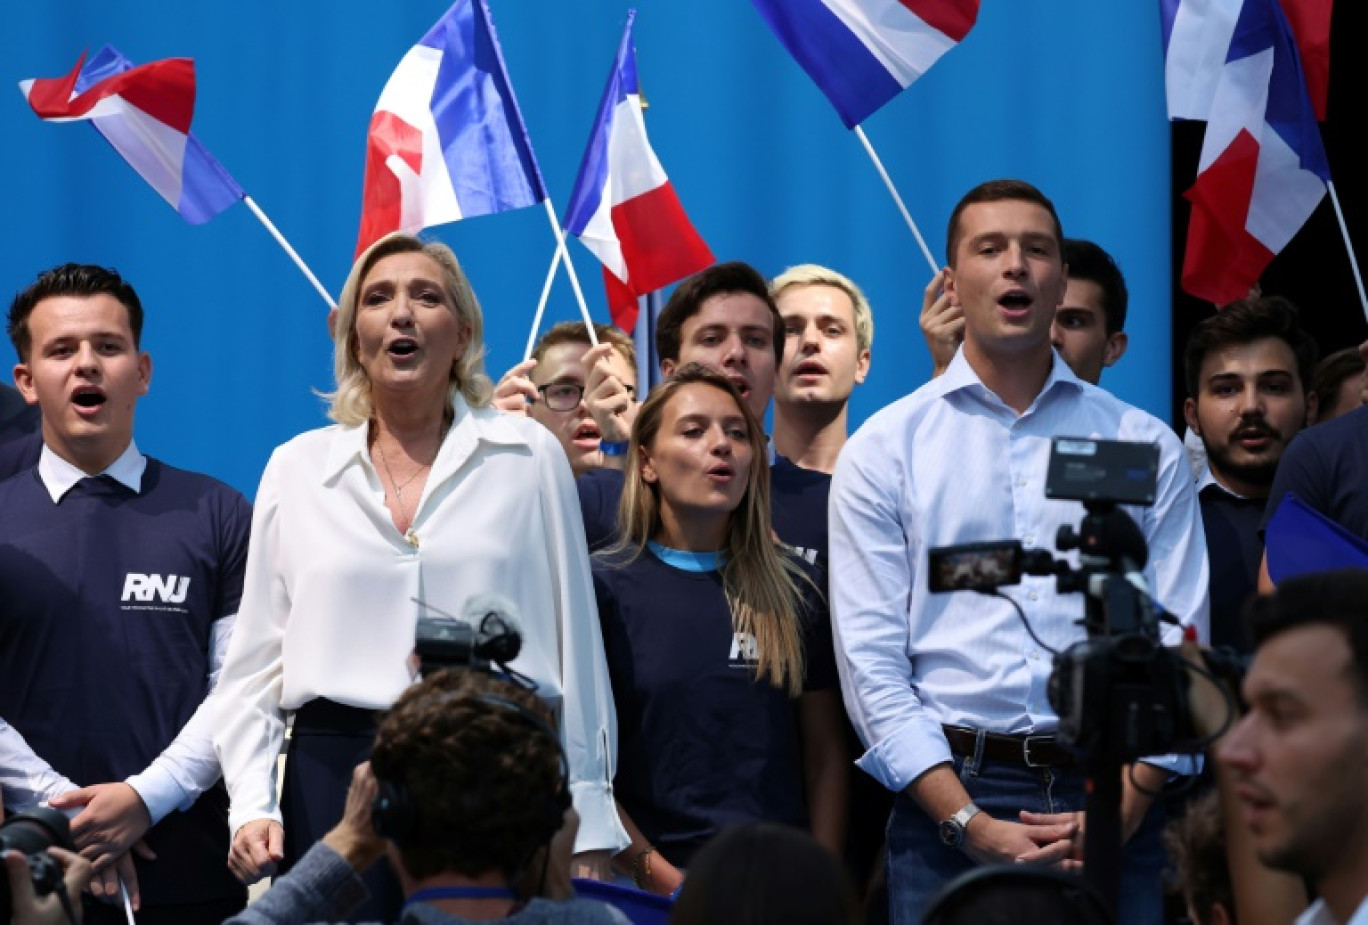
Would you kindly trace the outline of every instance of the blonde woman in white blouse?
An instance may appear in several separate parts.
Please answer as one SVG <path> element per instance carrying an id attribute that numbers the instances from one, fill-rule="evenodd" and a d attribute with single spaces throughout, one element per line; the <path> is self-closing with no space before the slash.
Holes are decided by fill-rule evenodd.
<path id="1" fill-rule="evenodd" d="M 347 281 L 334 322 L 336 388 L 329 412 L 336 425 L 303 434 L 275 450 L 258 492 L 242 606 L 218 691 L 217 747 L 231 799 L 231 868 L 249 883 L 298 856 L 340 816 L 351 769 L 368 751 L 374 711 L 390 706 L 412 679 L 409 663 L 421 601 L 453 614 L 474 594 L 497 590 L 519 609 L 524 648 L 512 667 L 538 682 L 538 694 L 557 712 L 569 762 L 573 799 L 582 821 L 576 844 L 578 875 L 606 871 L 608 856 L 628 844 L 612 804 L 616 729 L 580 516 L 569 465 L 553 436 L 537 423 L 490 409 L 491 384 L 483 369 L 482 314 L 455 256 L 443 245 L 396 233 L 361 254 Z M 280 801 L 273 779 L 286 714 L 298 710 Z"/>

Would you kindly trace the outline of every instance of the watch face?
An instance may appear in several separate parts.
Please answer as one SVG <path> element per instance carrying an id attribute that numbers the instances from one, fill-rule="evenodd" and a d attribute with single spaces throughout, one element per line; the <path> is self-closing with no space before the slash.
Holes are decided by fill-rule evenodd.
<path id="1" fill-rule="evenodd" d="M 939 825 L 940 833 L 940 837 L 943 843 L 949 847 L 957 847 L 961 844 L 964 832 L 962 826 L 952 819 L 943 821 Z"/>

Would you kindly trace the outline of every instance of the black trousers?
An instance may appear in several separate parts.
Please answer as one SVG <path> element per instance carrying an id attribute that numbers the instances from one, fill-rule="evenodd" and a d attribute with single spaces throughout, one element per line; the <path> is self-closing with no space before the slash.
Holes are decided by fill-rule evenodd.
<path id="1" fill-rule="evenodd" d="M 354 767 L 370 756 L 377 726 L 375 711 L 344 706 L 328 700 L 317 699 L 306 704 L 297 711 L 286 757 L 281 805 L 285 835 L 285 856 L 280 873 L 286 872 L 341 819 Z M 402 890 L 387 860 L 383 858 L 361 875 L 371 896 L 350 914 L 348 922 L 397 922 L 403 902 Z"/>

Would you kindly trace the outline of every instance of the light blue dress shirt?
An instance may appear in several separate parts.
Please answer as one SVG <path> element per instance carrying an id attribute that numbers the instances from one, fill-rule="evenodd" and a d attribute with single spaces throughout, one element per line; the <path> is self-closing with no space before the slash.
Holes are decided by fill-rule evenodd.
<path id="1" fill-rule="evenodd" d="M 829 507 L 832 617 L 845 704 L 868 751 L 856 763 L 890 789 L 898 792 L 927 770 L 952 758 L 940 725 L 952 724 L 1009 734 L 1049 734 L 1058 722 L 1045 694 L 1053 658 L 1030 638 L 1008 602 L 974 593 L 931 594 L 927 587 L 927 549 L 944 545 L 1012 539 L 1053 552 L 1058 527 L 1079 524 L 1086 512 L 1080 502 L 1045 499 L 1045 481 L 1052 436 L 1067 436 L 1158 443 L 1160 453 L 1157 500 L 1151 508 L 1125 508 L 1142 528 L 1151 552 L 1145 575 L 1161 605 L 1208 638 L 1208 567 L 1198 501 L 1183 445 L 1162 421 L 1075 377 L 1057 355 L 1044 389 L 1021 416 L 983 385 L 960 351 L 945 374 L 873 416 L 845 446 L 834 474 Z M 1057 594 L 1053 577 L 1028 577 L 1004 591 L 1019 602 L 1036 633 L 1050 647 L 1061 650 L 1082 638 L 1083 596 Z M 1182 630 L 1169 626 L 1164 641 L 1176 645 Z"/>

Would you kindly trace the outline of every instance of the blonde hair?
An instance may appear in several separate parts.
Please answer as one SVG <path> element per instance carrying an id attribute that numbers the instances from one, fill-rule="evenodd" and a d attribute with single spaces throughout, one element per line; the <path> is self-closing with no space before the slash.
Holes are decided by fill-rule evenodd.
<path id="1" fill-rule="evenodd" d="M 682 365 L 667 382 L 657 385 L 640 409 L 633 426 L 628 457 L 630 461 L 618 511 L 619 541 L 600 555 L 604 560 L 629 562 L 639 556 L 661 527 L 659 487 L 644 481 L 641 447 L 650 448 L 658 435 L 668 403 L 686 386 L 703 384 L 728 394 L 745 418 L 752 453 L 746 491 L 738 508 L 729 516 L 721 573 L 735 632 L 749 634 L 757 641 L 756 676 L 796 697 L 803 691 L 804 655 L 799 620 L 799 580 L 808 580 L 791 558 L 781 553 L 772 536 L 770 501 L 770 475 L 763 430 L 735 387 L 725 377 L 697 363 Z"/>
<path id="2" fill-rule="evenodd" d="M 540 362 L 550 348 L 570 344 L 583 344 L 587 348 L 591 345 L 584 321 L 566 321 L 556 324 L 539 339 L 530 357 Z M 633 339 L 619 328 L 608 324 L 596 323 L 594 327 L 596 336 L 600 344 L 608 341 L 634 371 L 637 365 L 637 356 Z"/>
<path id="3" fill-rule="evenodd" d="M 355 262 L 343 288 L 333 329 L 335 390 L 321 396 L 329 402 L 328 417 L 344 426 L 361 426 L 369 421 L 374 412 L 369 379 L 358 358 L 355 332 L 358 304 L 364 279 L 379 261 L 395 254 L 420 253 L 432 259 L 441 269 L 445 291 L 456 317 L 470 327 L 470 339 L 465 351 L 453 365 L 450 374 L 451 386 L 444 411 L 451 416 L 456 395 L 460 394 L 471 408 L 488 406 L 494 386 L 484 370 L 483 317 L 477 298 L 454 253 L 441 242 L 426 242 L 413 235 L 397 232 L 386 236 L 370 246 Z"/>
<path id="4" fill-rule="evenodd" d="M 874 333 L 874 324 L 870 304 L 860 288 L 849 278 L 835 270 L 815 264 L 801 264 L 789 268 L 773 280 L 770 285 L 771 297 L 777 301 L 784 290 L 795 286 L 825 285 L 842 291 L 850 298 L 853 308 L 853 318 L 858 350 L 871 350 Z"/>

